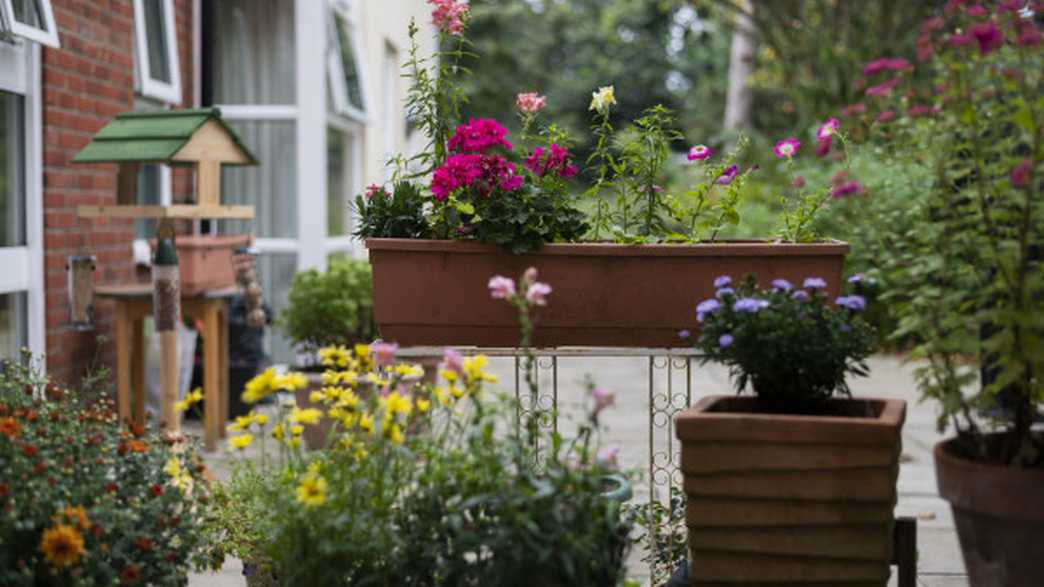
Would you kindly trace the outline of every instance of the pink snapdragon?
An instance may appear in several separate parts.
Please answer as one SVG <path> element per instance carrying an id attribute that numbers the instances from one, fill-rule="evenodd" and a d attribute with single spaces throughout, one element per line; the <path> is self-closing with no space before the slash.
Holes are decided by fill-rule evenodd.
<path id="1" fill-rule="evenodd" d="M 516 294 L 515 282 L 510 278 L 498 275 L 495 275 L 489 280 L 488 285 L 491 297 L 495 299 L 501 299 L 505 300 L 510 299 Z"/>
<path id="2" fill-rule="evenodd" d="M 427 0 L 429 5 L 435 6 L 432 12 L 433 24 L 441 31 L 456 36 L 462 36 L 465 24 L 469 16 L 469 7 L 466 1 L 462 0 Z"/>
<path id="3" fill-rule="evenodd" d="M 367 200 L 371 200 L 373 198 L 377 196 L 387 197 L 389 195 L 383 186 L 376 184 L 370 184 L 366 189 L 365 196 Z"/>
<path id="4" fill-rule="evenodd" d="M 526 92 L 517 94 L 515 106 L 521 113 L 531 114 L 536 113 L 545 107 L 547 100 L 546 96 L 541 96 L 536 92 Z"/>
<path id="5" fill-rule="evenodd" d="M 1016 42 L 1019 46 L 1028 47 L 1036 47 L 1041 44 L 1042 36 L 1041 32 L 1033 22 L 1025 22 L 1020 25 L 1019 33 Z"/>
<path id="6" fill-rule="evenodd" d="M 549 284 L 541 282 L 535 282 L 530 284 L 526 293 L 526 299 L 531 305 L 544 306 L 547 304 L 547 297 L 553 291 Z"/>
<path id="7" fill-rule="evenodd" d="M 479 119 L 471 118 L 467 124 L 463 124 L 458 126 L 453 137 L 449 140 L 448 145 L 450 149 L 458 152 L 485 153 L 491 149 L 499 146 L 509 150 L 513 148 L 512 144 L 506 140 L 507 129 L 494 119 Z"/>
<path id="8" fill-rule="evenodd" d="M 570 178 L 577 174 L 577 167 L 570 163 L 570 154 L 568 149 L 552 143 L 549 148 L 536 147 L 531 155 L 527 157 L 524 163 L 525 168 L 535 175 L 542 177 L 550 173 L 562 178 Z"/>
<path id="9" fill-rule="evenodd" d="M 704 160 L 712 156 L 714 152 L 711 148 L 701 144 L 691 147 L 688 153 L 687 157 L 689 161 Z"/>
<path id="10" fill-rule="evenodd" d="M 791 137 L 778 141 L 773 150 L 776 156 L 780 158 L 784 158 L 788 159 L 796 155 L 801 145 L 800 141 L 796 138 Z"/>
<path id="11" fill-rule="evenodd" d="M 832 137 L 829 135 L 824 138 L 817 141 L 816 151 L 816 155 L 820 157 L 824 157 L 829 154 L 831 149 L 832 143 Z"/>

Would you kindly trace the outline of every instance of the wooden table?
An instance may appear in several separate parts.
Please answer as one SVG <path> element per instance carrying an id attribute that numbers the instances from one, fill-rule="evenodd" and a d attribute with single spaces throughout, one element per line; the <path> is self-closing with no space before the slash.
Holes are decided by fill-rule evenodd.
<path id="1" fill-rule="evenodd" d="M 152 314 L 152 284 L 144 283 L 96 287 L 95 297 L 112 299 L 115 303 L 116 325 L 118 411 L 121 420 L 129 419 L 144 426 L 145 380 L 145 356 L 143 327 L 145 318 Z M 218 439 L 225 436 L 225 423 L 228 417 L 228 299 L 239 293 L 235 288 L 210 290 L 194 296 L 182 295 L 182 315 L 202 318 L 204 346 L 204 437 L 207 450 L 215 450 Z"/>

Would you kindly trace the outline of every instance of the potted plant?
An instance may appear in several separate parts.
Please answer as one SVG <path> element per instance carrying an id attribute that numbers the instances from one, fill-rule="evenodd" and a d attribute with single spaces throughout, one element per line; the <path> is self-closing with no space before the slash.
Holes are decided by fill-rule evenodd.
<path id="1" fill-rule="evenodd" d="M 101 393 L 92 404 L 84 400 L 102 389 L 68 390 L 49 382 L 35 367 L 32 358 L 26 354 L 19 363 L 0 362 L 0 512 L 0 585 L 13 586 L 168 585 L 186 583 L 189 570 L 209 567 L 200 530 L 208 511 L 210 488 L 207 473 L 193 443 L 186 438 L 157 434 L 139 427 L 126 427 L 115 418 L 115 406 Z"/>
<path id="2" fill-rule="evenodd" d="M 287 306 L 279 315 L 278 324 L 295 345 L 299 353 L 295 370 L 304 374 L 308 381 L 308 385 L 296 391 L 298 405 L 302 407 L 315 407 L 309 396 L 324 386 L 321 374 L 324 369 L 318 350 L 324 347 L 349 348 L 356 344 L 367 344 L 375 338 L 376 330 L 373 320 L 372 278 L 369 264 L 364 261 L 345 259 L 332 260 L 324 273 L 310 268 L 295 275 L 290 287 Z M 307 446 L 317 447 L 322 445 L 331 424 L 327 422 L 320 426 L 306 430 Z"/>
<path id="3" fill-rule="evenodd" d="M 622 574 L 631 526 L 620 505 L 630 494 L 626 477 L 614 475 L 616 451 L 599 450 L 598 415 L 611 404 L 611 394 L 592 390 L 588 399 L 590 410 L 574 438 L 552 436 L 531 421 L 517 427 L 515 402 L 489 388 L 496 380 L 482 355 L 466 357 L 447 349 L 436 385 L 422 381 L 422 366 L 397 361 L 393 347 L 379 343 L 350 349 L 326 348 L 327 380 L 334 382 L 322 390 L 317 411 L 286 406 L 271 418 L 252 415 L 229 441 L 238 452 L 261 441 L 261 466 L 242 464 L 228 487 L 228 504 L 251 503 L 247 519 L 232 525 L 251 528 L 247 542 L 255 551 L 248 559 L 271 561 L 266 577 L 277 577 L 282 584 L 617 585 Z M 336 421 L 323 451 L 303 452 L 293 427 L 317 423 L 320 411 Z M 531 274 L 523 295 L 510 299 L 526 320 L 529 304 L 545 303 L 548 289 Z M 252 399 L 286 385 L 278 382 L 254 385 Z M 277 438 L 278 452 L 263 448 L 271 437 Z"/>
<path id="4" fill-rule="evenodd" d="M 679 140 L 672 113 L 661 105 L 650 108 L 624 133 L 616 133 L 610 119 L 616 100 L 612 86 L 594 91 L 591 108 L 598 145 L 583 171 L 570 151 L 571 138 L 561 127 L 538 120 L 547 99 L 530 92 L 518 95 L 517 106 L 523 125 L 517 145 L 496 119 L 461 119 L 460 61 L 471 54 L 465 36 L 467 7 L 458 3 L 449 18 L 440 3 L 434 16 L 442 31 L 441 50 L 430 61 L 418 58 L 415 44 L 405 68 L 413 83 L 407 104 L 429 141 L 427 149 L 409 161 L 401 161 L 389 190 L 373 185 L 355 203 L 361 220 L 355 236 L 365 238 L 374 270 L 375 314 L 382 337 L 406 345 L 444 345 L 513 346 L 519 337 L 511 310 L 485 298 L 484 275 L 516 274 L 533 265 L 558 287 L 560 303 L 537 314 L 536 345 L 677 346 L 677 316 L 689 310 L 694 295 L 710 295 L 709 279 L 721 273 L 754 274 L 763 283 L 780 278 L 795 280 L 810 273 L 825 276 L 834 288 L 840 281 L 847 244 L 824 240 L 815 232 L 815 215 L 831 199 L 831 189 L 784 188 L 785 229 L 774 240 L 754 242 L 723 242 L 722 230 L 739 222 L 737 206 L 752 168 L 741 169 L 739 158 L 745 144 L 723 158 L 701 144 L 691 149 L 688 158 L 695 183 L 686 193 L 672 194 L 662 189 L 666 166 Z M 573 183 L 581 170 L 594 180 L 583 204 L 574 193 Z M 833 118 L 820 128 L 821 145 L 844 140 Z M 799 153 L 800 141 L 791 137 L 778 143 L 776 156 L 789 160 Z"/>
<path id="5" fill-rule="evenodd" d="M 675 432 L 680 441 L 692 579 L 696 582 L 721 583 L 747 582 L 888 584 L 892 530 L 905 401 L 890 399 L 854 399 L 849 397 L 846 375 L 866 375 L 865 358 L 872 352 L 873 332 L 860 315 L 866 300 L 857 295 L 834 298 L 825 294 L 826 282 L 813 276 L 797 286 L 779 279 L 768 289 L 760 289 L 750 276 L 739 285 L 724 275 L 714 281 L 719 293 L 698 305 L 702 327 L 694 342 L 708 360 L 727 364 L 739 393 L 752 388 L 754 396 L 708 396 L 675 418 Z"/>
<path id="6" fill-rule="evenodd" d="M 956 435 L 934 448 L 939 492 L 951 505 L 971 585 L 1036 585 L 1042 582 L 1041 561 L 1044 557 L 1044 516 L 1039 497 L 1044 494 L 1044 435 L 1033 428 L 1044 404 L 1044 349 L 1043 344 L 1044 288 L 1041 246 L 1044 242 L 1044 208 L 1041 204 L 1044 114 L 1041 107 L 1042 57 L 1038 7 L 1003 2 L 972 6 L 954 5 L 922 23 L 918 52 L 923 62 L 880 84 L 896 90 L 876 97 L 870 106 L 885 111 L 906 107 L 908 114 L 883 136 L 894 154 L 922 163 L 935 179 L 926 195 L 906 212 L 919 220 L 918 230 L 894 235 L 897 252 L 882 269 L 885 298 L 898 309 L 900 321 L 898 335 L 917 340 L 910 357 L 922 361 L 916 373 L 923 397 L 939 401 L 939 431 L 952 427 Z M 914 103 L 902 96 L 924 96 L 928 84 L 934 92 Z M 913 117 L 914 105 L 929 114 Z"/>
<path id="7" fill-rule="evenodd" d="M 189 295 L 194 295 L 210 290 L 230 288 L 236 285 L 233 257 L 236 250 L 249 245 L 251 239 L 251 235 L 179 235 L 175 242 L 179 265 L 179 272 L 182 291 Z M 157 243 L 153 239 L 150 243 L 154 250 Z"/>

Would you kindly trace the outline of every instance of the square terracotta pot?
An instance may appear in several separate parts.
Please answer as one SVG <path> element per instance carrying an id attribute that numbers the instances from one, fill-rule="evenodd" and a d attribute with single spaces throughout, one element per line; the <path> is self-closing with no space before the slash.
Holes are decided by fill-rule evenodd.
<path id="1" fill-rule="evenodd" d="M 204 235 L 178 235 L 175 241 L 178 258 L 181 288 L 186 295 L 195 295 L 208 290 L 231 288 L 236 284 L 233 263 L 233 256 L 236 249 L 250 245 L 250 235 L 232 235 L 226 236 Z M 154 251 L 156 244 L 154 240 L 149 242 Z"/>
<path id="2" fill-rule="evenodd" d="M 692 575 L 695 585 L 805 584 L 886 586 L 889 577 L 902 425 L 905 419 L 905 401 L 885 399 L 831 399 L 824 415 L 789 415 L 762 413 L 755 397 L 711 395 L 675 418 L 676 434 L 681 443 L 681 467 L 687 499 L 686 517 Z"/>

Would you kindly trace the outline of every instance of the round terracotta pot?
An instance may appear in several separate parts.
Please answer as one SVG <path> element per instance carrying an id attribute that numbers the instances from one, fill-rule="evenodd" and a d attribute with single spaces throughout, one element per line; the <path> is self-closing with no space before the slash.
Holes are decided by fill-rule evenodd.
<path id="1" fill-rule="evenodd" d="M 937 444 L 934 451 L 939 492 L 951 504 L 965 564 L 972 587 L 1038 587 L 1044 584 L 1044 475 L 1044 471 L 980 463 L 962 458 L 956 448 L 956 438 Z"/>

